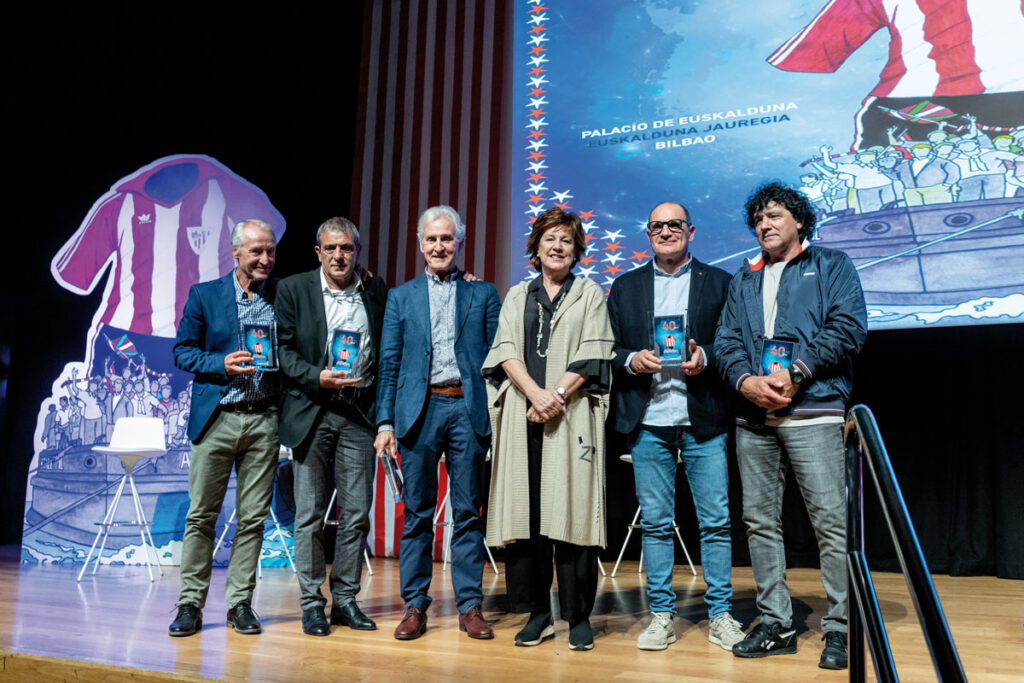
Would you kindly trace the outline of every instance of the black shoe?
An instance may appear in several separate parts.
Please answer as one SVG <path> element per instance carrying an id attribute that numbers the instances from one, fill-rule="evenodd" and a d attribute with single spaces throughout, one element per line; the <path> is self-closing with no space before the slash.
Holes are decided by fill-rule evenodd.
<path id="1" fill-rule="evenodd" d="M 514 642 L 515 646 L 523 646 L 525 647 L 538 645 L 544 641 L 554 637 L 554 629 L 550 613 L 537 614 L 531 613 L 530 617 L 524 627 L 516 634 Z"/>
<path id="2" fill-rule="evenodd" d="M 781 632 L 781 627 L 779 623 L 769 624 L 759 623 L 757 627 L 743 640 L 733 646 L 732 652 L 735 656 L 745 658 L 759 658 L 772 655 L 787 654 L 795 654 L 797 650 L 796 646 L 795 631 L 791 629 L 785 632 Z"/>
<path id="3" fill-rule="evenodd" d="M 375 622 L 366 616 L 359 608 L 355 601 L 353 601 L 341 606 L 332 605 L 330 623 L 334 625 L 342 625 L 347 626 L 355 630 L 377 630 Z"/>
<path id="4" fill-rule="evenodd" d="M 195 634 L 202 626 L 202 613 L 199 607 L 191 604 L 182 604 L 178 606 L 177 615 L 170 625 L 168 631 L 169 635 L 173 637 L 183 637 Z"/>
<path id="5" fill-rule="evenodd" d="M 574 625 L 570 625 L 569 642 L 569 646 L 571 650 L 590 650 L 594 648 L 593 636 L 591 626 L 588 620 L 584 620 Z"/>
<path id="6" fill-rule="evenodd" d="M 227 613 L 227 625 L 234 628 L 235 632 L 242 634 L 256 634 L 261 633 L 261 625 L 249 602 L 243 601 L 230 608 Z"/>
<path id="7" fill-rule="evenodd" d="M 829 631 L 824 634 L 823 639 L 826 643 L 819 661 L 819 667 L 825 669 L 830 669 L 835 670 L 846 669 L 848 665 L 847 644 L 847 634 L 837 631 Z"/>
<path id="8" fill-rule="evenodd" d="M 325 636 L 329 635 L 331 630 L 324 613 L 322 607 L 314 607 L 302 611 L 302 629 L 305 634 L 313 636 Z"/>

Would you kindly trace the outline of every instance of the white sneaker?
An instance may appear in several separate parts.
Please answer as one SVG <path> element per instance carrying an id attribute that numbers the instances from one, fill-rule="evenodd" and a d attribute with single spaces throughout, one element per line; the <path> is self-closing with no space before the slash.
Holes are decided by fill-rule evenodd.
<path id="1" fill-rule="evenodd" d="M 746 637 L 742 629 L 741 624 L 734 619 L 730 613 L 726 612 L 717 616 L 711 620 L 709 632 L 709 638 L 710 642 L 719 645 L 724 649 L 731 652 L 734 645 L 742 640 Z"/>
<path id="2" fill-rule="evenodd" d="M 659 613 L 655 612 L 649 626 L 638 638 L 637 647 L 642 650 L 664 650 L 671 643 L 676 641 L 671 613 Z"/>

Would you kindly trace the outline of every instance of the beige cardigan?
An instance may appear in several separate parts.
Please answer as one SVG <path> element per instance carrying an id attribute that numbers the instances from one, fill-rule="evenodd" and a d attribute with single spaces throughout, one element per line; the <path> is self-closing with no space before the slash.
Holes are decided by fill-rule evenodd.
<path id="1" fill-rule="evenodd" d="M 605 456 L 604 425 L 609 405 L 608 394 L 593 395 L 581 390 L 566 398 L 564 414 L 545 424 L 540 493 L 540 533 L 550 538 L 584 546 L 606 546 Z M 506 378 L 498 388 L 488 381 L 488 401 L 492 432 L 492 468 L 487 525 L 487 545 L 499 546 L 530 537 L 526 396 Z M 545 388 L 552 390 L 572 362 L 613 358 L 613 336 L 601 287 L 591 280 L 577 276 L 552 321 L 547 360 Z M 524 317 L 528 282 L 513 286 L 503 303 L 497 333 L 483 368 L 485 372 L 511 358 L 524 360 Z"/>

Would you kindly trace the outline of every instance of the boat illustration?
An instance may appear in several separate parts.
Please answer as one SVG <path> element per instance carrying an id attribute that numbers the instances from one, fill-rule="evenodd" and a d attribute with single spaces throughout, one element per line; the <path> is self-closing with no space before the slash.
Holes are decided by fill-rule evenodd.
<path id="1" fill-rule="evenodd" d="M 868 305 L 956 304 L 980 295 L 1002 296 L 1024 291 L 1024 270 L 1019 266 L 1024 254 L 1024 222 L 1021 218 L 1024 198 L 1014 197 L 921 206 L 897 206 L 863 214 L 832 214 L 819 223 L 820 245 L 842 250 L 848 254 L 857 266 Z"/>
<path id="2" fill-rule="evenodd" d="M 61 451 L 45 450 L 40 454 L 38 468 L 28 479 L 33 491 L 31 505 L 25 514 L 25 536 L 42 529 L 51 535 L 78 544 L 91 545 L 97 529 L 96 522 L 102 520 L 115 494 L 124 469 L 118 458 L 95 453 L 90 446 L 72 446 Z M 144 512 L 152 526 L 152 534 L 158 545 L 181 538 L 189 505 L 188 488 L 189 446 L 173 446 L 163 457 L 142 460 L 136 467 L 135 480 Z M 138 528 L 133 526 L 116 526 L 111 528 L 107 546 L 112 548 L 138 541 Z M 130 520 L 135 518 L 130 496 L 123 494 L 116 520 Z M 230 480 L 226 501 L 234 500 L 234 479 Z M 227 521 L 223 509 L 217 526 Z M 225 505 L 228 517 L 233 506 Z"/>

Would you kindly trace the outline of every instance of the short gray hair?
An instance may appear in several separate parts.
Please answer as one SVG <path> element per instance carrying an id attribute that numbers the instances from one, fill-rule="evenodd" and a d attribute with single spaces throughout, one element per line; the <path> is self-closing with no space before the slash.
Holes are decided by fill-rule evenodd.
<path id="1" fill-rule="evenodd" d="M 359 232 L 354 223 L 348 219 L 343 217 L 333 217 L 324 221 L 319 227 L 316 234 L 317 245 L 320 246 L 322 237 L 324 232 L 348 234 L 351 237 L 356 247 L 361 247 Z"/>
<path id="2" fill-rule="evenodd" d="M 270 233 L 276 243 L 276 236 L 271 225 L 265 221 L 258 219 L 246 219 L 236 224 L 232 230 L 231 239 L 231 243 L 233 247 L 238 248 L 242 247 L 244 243 L 244 230 L 247 226 L 251 226 L 257 229 Z"/>
<path id="3" fill-rule="evenodd" d="M 425 227 L 436 220 L 443 218 L 449 220 L 454 227 L 456 241 L 460 243 L 464 241 L 466 232 L 466 227 L 457 211 L 449 205 L 438 205 L 427 209 L 420 215 L 417 227 L 417 238 L 422 241 Z"/>

